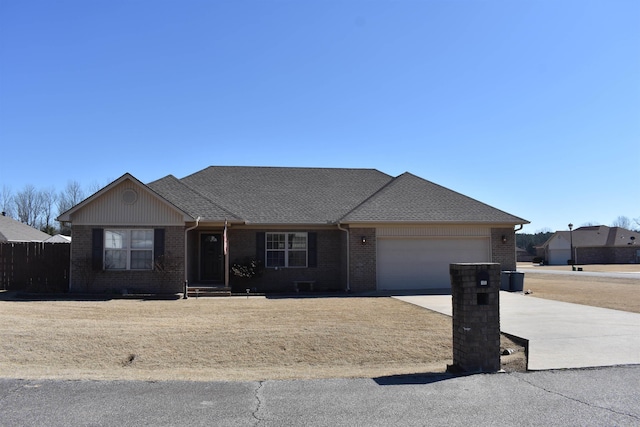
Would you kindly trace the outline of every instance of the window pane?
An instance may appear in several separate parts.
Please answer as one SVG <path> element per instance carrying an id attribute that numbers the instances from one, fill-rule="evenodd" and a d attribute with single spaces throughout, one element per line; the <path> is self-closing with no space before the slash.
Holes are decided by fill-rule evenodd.
<path id="1" fill-rule="evenodd" d="M 306 256 L 306 251 L 289 251 L 288 254 L 289 255 L 288 260 L 288 266 L 291 267 L 306 267 L 307 263 Z"/>
<path id="2" fill-rule="evenodd" d="M 138 250 L 134 251 L 131 251 L 131 269 L 144 269 L 148 270 L 152 268 L 152 251 L 142 250 L 143 251 Z"/>
<path id="3" fill-rule="evenodd" d="M 153 230 L 131 230 L 131 248 L 138 249 L 153 249 Z"/>
<path id="4" fill-rule="evenodd" d="M 288 236 L 288 249 L 295 249 L 299 250 L 302 249 L 306 249 L 307 245 L 307 233 L 290 233 Z"/>
<path id="5" fill-rule="evenodd" d="M 104 244 L 105 248 L 114 249 L 120 249 L 128 247 L 127 236 L 127 230 L 105 230 L 105 239 Z"/>
<path id="6" fill-rule="evenodd" d="M 109 250 L 105 250 L 105 269 L 126 269 L 127 251 L 125 250 L 111 250 L 107 249 Z"/>
<path id="7" fill-rule="evenodd" d="M 285 234 L 273 233 L 268 233 L 266 236 L 267 249 L 273 249 L 278 250 L 285 249 Z"/>
<path id="8" fill-rule="evenodd" d="M 266 267 L 285 267 L 285 251 L 267 251 Z"/>

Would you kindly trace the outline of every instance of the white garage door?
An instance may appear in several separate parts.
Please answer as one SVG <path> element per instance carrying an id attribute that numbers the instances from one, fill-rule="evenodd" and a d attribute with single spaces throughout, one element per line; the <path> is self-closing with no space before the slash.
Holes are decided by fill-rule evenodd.
<path id="1" fill-rule="evenodd" d="M 550 249 L 548 253 L 549 253 L 549 258 L 548 263 L 551 265 L 567 265 L 567 262 L 570 258 L 571 253 L 570 249 Z"/>
<path id="2" fill-rule="evenodd" d="M 380 238 L 377 242 L 377 260 L 378 290 L 405 290 L 428 289 L 441 289 L 450 288 L 449 264 L 461 262 L 490 262 L 490 247 L 488 238 L 461 239 L 451 238 L 408 239 L 386 238 Z"/>

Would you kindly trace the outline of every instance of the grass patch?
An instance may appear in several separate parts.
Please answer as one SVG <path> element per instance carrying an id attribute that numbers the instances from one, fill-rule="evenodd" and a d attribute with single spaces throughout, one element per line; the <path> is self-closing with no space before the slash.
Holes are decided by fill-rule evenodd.
<path id="1" fill-rule="evenodd" d="M 524 287 L 532 292 L 531 296 L 549 299 L 611 309 L 640 313 L 640 280 L 631 278 L 615 278 L 572 275 L 565 275 L 538 273 L 525 274 Z"/>
<path id="2" fill-rule="evenodd" d="M 242 380 L 343 377 L 373 377 L 421 372 L 442 372 L 451 361 L 451 318 L 389 298 L 319 298 L 297 299 L 229 298 L 203 298 L 173 301 L 114 300 L 110 301 L 0 301 L 0 377 L 36 378 L 180 380 Z"/>

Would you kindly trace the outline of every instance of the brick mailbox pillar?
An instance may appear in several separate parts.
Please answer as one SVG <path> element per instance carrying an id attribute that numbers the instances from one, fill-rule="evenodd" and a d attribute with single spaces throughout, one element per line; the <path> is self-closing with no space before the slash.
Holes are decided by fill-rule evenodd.
<path id="1" fill-rule="evenodd" d="M 499 313 L 500 263 L 459 263 L 450 265 L 453 312 L 453 364 L 447 368 L 452 372 L 496 372 L 500 370 L 500 324 Z"/>

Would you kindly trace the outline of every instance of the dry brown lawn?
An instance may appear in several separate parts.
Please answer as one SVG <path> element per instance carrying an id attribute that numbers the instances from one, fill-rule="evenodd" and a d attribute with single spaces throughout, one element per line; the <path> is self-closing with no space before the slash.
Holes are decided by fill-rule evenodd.
<path id="1" fill-rule="evenodd" d="M 532 292 L 531 296 L 625 311 L 640 313 L 640 280 L 632 278 L 611 278 L 587 276 L 581 276 L 579 271 L 574 275 L 566 275 L 538 273 L 525 273 L 524 288 Z M 581 266 L 584 272 L 640 272 L 640 265 L 631 265 L 591 265 Z M 545 266 L 536 268 L 537 271 L 543 272 L 549 270 L 571 271 L 571 266 Z M 521 264 L 522 267 L 531 268 L 529 264 Z"/>
<path id="2" fill-rule="evenodd" d="M 442 372 L 451 361 L 451 318 L 389 298 L 320 298 L 276 299 L 233 297 L 229 298 L 206 298 L 171 301 L 114 300 L 97 302 L 75 301 L 0 301 L 0 377 L 39 378 L 179 380 L 243 380 L 342 377 L 369 377 L 422 372 Z"/>
<path id="3" fill-rule="evenodd" d="M 54 300 L 48 301 L 25 301 L 0 293 L 0 377 L 23 378 L 54 378 L 110 380 L 243 380 L 354 377 L 374 377 L 416 373 L 443 372 L 451 361 L 452 324 L 449 317 L 387 297 L 369 298 L 350 297 L 271 299 L 258 297 L 206 298 L 170 301 L 126 300 L 91 301 Z M 618 279 L 525 273 L 525 288 L 534 292 L 532 296 L 631 311 L 640 312 L 640 279 Z M 524 366 L 524 355 L 520 352 L 501 359 L 505 370 L 521 370 Z M 503 337 L 501 347 L 518 348 L 516 344 Z M 587 265 L 584 271 L 598 271 Z"/>

